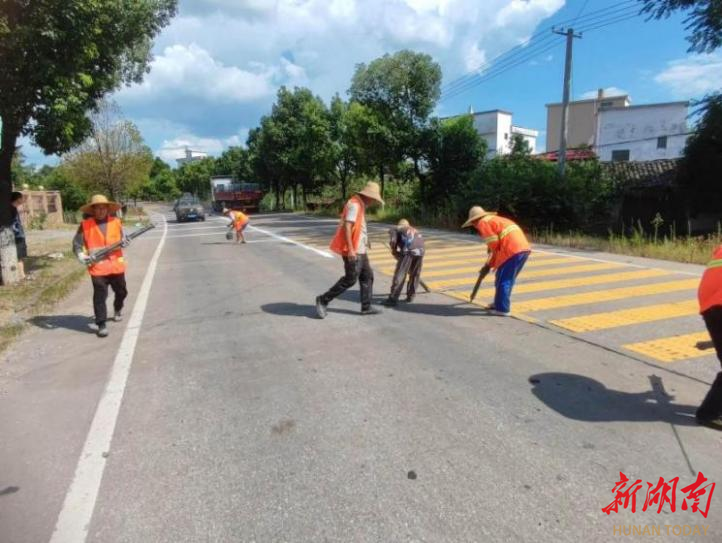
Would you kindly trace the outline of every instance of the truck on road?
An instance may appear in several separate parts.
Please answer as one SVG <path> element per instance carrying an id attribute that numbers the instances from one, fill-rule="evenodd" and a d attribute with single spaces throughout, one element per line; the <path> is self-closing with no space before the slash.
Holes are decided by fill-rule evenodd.
<path id="1" fill-rule="evenodd" d="M 231 209 L 253 211 L 257 211 L 264 194 L 259 185 L 255 183 L 249 183 L 234 181 L 232 176 L 213 176 L 210 181 L 211 185 L 211 195 L 213 208 L 216 212 L 220 212 L 224 207 Z"/>

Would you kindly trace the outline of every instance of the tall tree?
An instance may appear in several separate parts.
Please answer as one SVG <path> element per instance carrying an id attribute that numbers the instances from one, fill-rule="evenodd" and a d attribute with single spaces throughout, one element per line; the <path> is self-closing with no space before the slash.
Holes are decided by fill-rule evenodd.
<path id="1" fill-rule="evenodd" d="M 211 157 L 206 157 L 202 159 L 184 163 L 181 167 L 175 171 L 175 175 L 178 187 L 181 191 L 193 194 L 200 198 L 206 198 L 210 193 L 210 178 L 214 173 L 215 163 L 215 159 Z"/>
<path id="2" fill-rule="evenodd" d="M 123 118 L 119 109 L 114 103 L 102 102 L 96 112 L 91 117 L 92 127 L 90 136 L 78 147 L 63 157 L 63 166 L 72 177 L 89 191 L 99 191 L 105 193 L 113 199 L 121 200 L 132 190 L 148 182 L 153 162 L 152 152 L 144 143 L 139 131 L 133 123 Z"/>
<path id="3" fill-rule="evenodd" d="M 429 55 L 403 50 L 391 55 L 386 55 L 373 61 L 369 65 L 361 64 L 357 66 L 349 92 L 352 99 L 372 109 L 376 114 L 377 121 L 385 126 L 386 131 L 393 135 L 392 139 L 395 144 L 395 153 L 398 159 L 405 158 L 412 159 L 417 177 L 422 178 L 421 168 L 423 132 L 428 128 L 429 118 L 440 96 L 441 68 Z M 380 163 L 379 174 L 383 178 L 384 171 L 392 165 Z"/>
<path id="4" fill-rule="evenodd" d="M 349 113 L 351 105 L 343 100 L 336 94 L 331 101 L 329 116 L 330 116 L 331 160 L 333 173 L 340 186 L 342 200 L 346 199 L 349 181 L 353 173 L 357 169 L 359 160 L 359 150 L 353 132 Z"/>
<path id="5" fill-rule="evenodd" d="M 4 285 L 18 280 L 13 236 L 10 227 L 11 163 L 16 144 L 21 135 L 28 136 L 48 154 L 64 152 L 85 139 L 90 132 L 91 124 L 86 115 L 106 93 L 117 88 L 124 82 L 140 81 L 149 64 L 152 40 L 176 12 L 177 0 L 0 0 L 0 117 L 2 121 L 2 133 L 0 137 L 0 271 Z"/>
<path id="6" fill-rule="evenodd" d="M 640 0 L 644 5 L 642 10 L 654 18 L 665 18 L 677 11 L 688 11 L 687 16 L 684 21 L 689 34 L 687 38 L 690 43 L 690 52 L 709 53 L 722 45 L 722 2 L 718 0 Z"/>

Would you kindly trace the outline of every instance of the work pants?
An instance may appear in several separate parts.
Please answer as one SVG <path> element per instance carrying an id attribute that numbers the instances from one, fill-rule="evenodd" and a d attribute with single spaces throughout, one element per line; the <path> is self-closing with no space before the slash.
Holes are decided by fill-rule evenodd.
<path id="1" fill-rule="evenodd" d="M 719 372 L 711 388 L 697 411 L 697 417 L 705 419 L 709 419 L 718 417 L 722 415 L 722 372 Z M 722 306 L 713 306 L 703 313 L 702 316 L 712 340 L 719 361 L 722 365 Z"/>
<path id="2" fill-rule="evenodd" d="M 416 255 L 406 254 L 397 259 L 397 264 L 395 270 L 390 293 L 389 298 L 398 301 L 405 282 L 408 274 L 407 298 L 413 298 L 418 288 L 423 261 L 423 255 Z"/>
<path id="3" fill-rule="evenodd" d="M 507 313 L 511 311 L 511 293 L 517 277 L 527 260 L 530 253 L 529 251 L 525 251 L 516 254 L 504 262 L 496 271 L 494 309 L 501 312 Z"/>
<path id="4" fill-rule="evenodd" d="M 373 284 L 374 277 L 367 254 L 359 254 L 354 260 L 347 257 L 343 257 L 344 267 L 344 276 L 339 279 L 328 291 L 321 296 L 321 301 L 326 305 L 332 300 L 337 297 L 350 288 L 358 281 L 360 285 L 360 292 L 362 309 L 368 309 L 371 307 Z"/>
<path id="5" fill-rule="evenodd" d="M 123 309 L 124 301 L 128 294 L 126 284 L 125 273 L 100 276 L 91 276 L 94 291 L 93 298 L 93 302 L 96 324 L 101 325 L 107 321 L 107 312 L 106 301 L 108 297 L 108 287 L 112 288 L 115 295 L 114 302 L 114 309 L 116 312 Z"/>

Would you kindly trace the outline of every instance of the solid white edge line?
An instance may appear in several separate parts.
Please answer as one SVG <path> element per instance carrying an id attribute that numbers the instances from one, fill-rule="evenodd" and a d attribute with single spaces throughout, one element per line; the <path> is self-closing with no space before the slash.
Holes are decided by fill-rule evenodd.
<path id="1" fill-rule="evenodd" d="M 296 241 L 292 239 L 282 236 L 260 228 L 249 225 L 248 228 L 261 233 L 280 240 L 289 243 L 293 244 L 320 255 L 326 258 L 333 258 L 332 254 L 326 251 L 324 251 Z"/>
<path id="2" fill-rule="evenodd" d="M 117 353 L 111 369 L 111 373 L 97 407 L 80 456 L 73 479 L 66 495 L 49 543 L 82 543 L 86 540 L 99 491 L 112 439 L 149 296 L 158 261 L 165 242 L 167 224 L 163 216 L 164 227 L 163 234 L 149 264 Z"/>

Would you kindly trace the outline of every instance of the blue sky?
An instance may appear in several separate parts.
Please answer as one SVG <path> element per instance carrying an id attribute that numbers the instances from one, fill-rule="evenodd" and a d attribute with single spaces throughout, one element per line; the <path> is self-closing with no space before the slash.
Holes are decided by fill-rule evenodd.
<path id="1" fill-rule="evenodd" d="M 153 152 L 170 162 L 181 155 L 183 145 L 216 156 L 229 145 L 243 144 L 249 131 L 270 108 L 279 85 L 307 86 L 327 101 L 335 92 L 345 95 L 355 65 L 404 48 L 426 52 L 441 64 L 445 86 L 538 32 L 543 33 L 523 50 L 526 58 L 517 66 L 458 95 L 443 98 L 436 113 L 443 116 L 474 110 L 504 109 L 514 112 L 514 124 L 539 130 L 543 149 L 546 114 L 544 104 L 561 100 L 564 48 L 561 36 L 551 50 L 541 51 L 547 43 L 538 44 L 539 54 L 531 47 L 547 35 L 546 29 L 559 22 L 578 17 L 576 27 L 589 27 L 624 13 L 634 2 L 628 0 L 525 0 L 180 0 L 179 14 L 157 39 L 151 71 L 143 83 L 113 94 L 126 116 L 136 123 Z M 641 17 L 587 32 L 574 45 L 573 97 L 579 98 L 600 88 L 629 92 L 634 104 L 695 98 L 722 86 L 722 54 L 688 55 L 682 13 L 667 20 L 647 22 Z M 22 149 L 31 164 L 56 163 L 25 141 Z M 622 10 L 594 17 L 594 13 L 607 8 Z"/>

